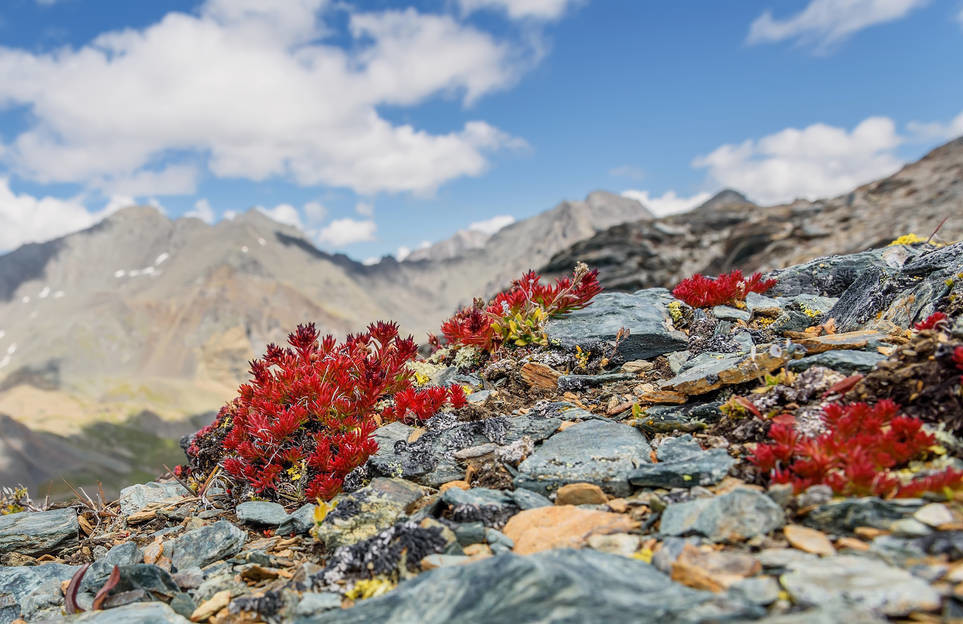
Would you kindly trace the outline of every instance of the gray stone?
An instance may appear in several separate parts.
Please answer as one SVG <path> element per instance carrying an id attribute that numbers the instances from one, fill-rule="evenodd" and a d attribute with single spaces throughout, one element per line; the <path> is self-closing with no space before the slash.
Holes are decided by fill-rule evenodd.
<path id="1" fill-rule="evenodd" d="M 770 297 L 793 296 L 800 294 L 818 294 L 829 297 L 839 297 L 862 275 L 873 268 L 891 268 L 883 257 L 884 249 L 875 249 L 868 251 L 849 255 L 818 258 L 806 263 L 771 272 L 767 276 L 776 280 L 776 285 L 767 293 Z"/>
<path id="2" fill-rule="evenodd" d="M 671 371 L 675 375 L 679 374 L 683 369 L 686 363 L 689 359 L 691 355 L 690 351 L 684 350 L 667 354 L 666 358 Z"/>
<path id="3" fill-rule="evenodd" d="M 330 550 L 366 539 L 391 526 L 404 516 L 408 506 L 422 497 L 425 493 L 422 487 L 403 479 L 375 478 L 369 485 L 354 492 L 339 495 L 335 500 L 336 507 L 326 515 L 323 522 L 315 527 L 313 533 Z"/>
<path id="4" fill-rule="evenodd" d="M 887 530 L 894 521 L 911 516 L 924 505 L 921 499 L 904 499 L 884 500 L 874 497 L 864 497 L 830 502 L 815 509 L 805 516 L 803 524 L 829 533 L 842 534 L 851 533 L 856 527 L 865 526 Z"/>
<path id="5" fill-rule="evenodd" d="M 782 585 L 796 603 L 815 606 L 833 604 L 855 609 L 870 609 L 891 616 L 905 615 L 913 611 L 929 611 L 937 609 L 940 604 L 940 595 L 924 581 L 903 570 L 869 558 L 844 555 L 805 562 L 804 564 L 790 564 L 789 571 L 781 577 Z"/>
<path id="6" fill-rule="evenodd" d="M 666 488 L 703 486 L 717 483 L 725 477 L 735 460 L 729 456 L 725 449 L 719 448 L 704 450 L 692 438 L 689 433 L 679 437 L 665 439 L 657 451 L 658 463 L 641 466 L 629 474 L 629 483 L 637 487 L 662 487 Z"/>
<path id="7" fill-rule="evenodd" d="M 485 402 L 491 395 L 491 391 L 486 389 L 484 390 L 480 390 L 473 392 L 467 396 L 468 402 L 474 404 L 481 404 Z"/>
<path id="8" fill-rule="evenodd" d="M 876 352 L 870 351 L 842 350 L 830 350 L 789 362 L 788 366 L 791 371 L 800 372 L 815 366 L 821 366 L 846 373 L 861 372 L 867 372 L 873 369 L 878 362 L 885 360 L 886 356 Z"/>
<path id="9" fill-rule="evenodd" d="M 438 568 L 419 575 L 386 595 L 361 602 L 351 609 L 325 613 L 296 620 L 299 624 L 366 624 L 370 622 L 416 622 L 427 624 L 454 622 L 465 624 L 508 622 L 519 624 L 558 622 L 621 622 L 631 615 L 638 622 L 695 622 L 715 620 L 751 619 L 763 615 L 763 609 L 740 600 L 688 588 L 674 582 L 651 566 L 640 561 L 597 551 L 561 549 L 543 552 L 523 557 L 508 553 L 485 559 L 469 565 Z"/>
<path id="10" fill-rule="evenodd" d="M 311 503 L 307 503 L 302 506 L 290 514 L 277 528 L 278 535 L 302 535 L 307 533 L 314 525 L 314 513 L 316 505 Z"/>
<path id="11" fill-rule="evenodd" d="M 450 518 L 457 522 L 482 522 L 487 526 L 496 526 L 501 527 L 513 515 L 519 511 L 510 492 L 485 488 L 472 488 L 465 490 L 458 488 L 450 488 L 441 495 L 441 501 L 450 507 Z"/>
<path id="12" fill-rule="evenodd" d="M 264 501 L 248 501 L 242 503 L 237 506 L 235 512 L 237 517 L 240 522 L 256 525 L 273 527 L 277 527 L 287 519 L 288 515 L 283 506 L 277 503 Z"/>
<path id="13" fill-rule="evenodd" d="M 787 308 L 794 309 L 804 313 L 816 319 L 828 313 L 834 306 L 838 302 L 838 298 L 832 297 L 825 297 L 817 295 L 807 294 L 800 294 L 792 298 L 790 303 Z"/>
<path id="14" fill-rule="evenodd" d="M 342 600 L 339 594 L 331 592 L 304 592 L 300 600 L 294 610 L 294 614 L 298 616 L 309 616 L 333 609 L 340 609 Z"/>
<path id="15" fill-rule="evenodd" d="M 826 504 L 832 501 L 834 494 L 831 488 L 827 485 L 821 484 L 817 484 L 809 487 L 803 492 L 796 497 L 798 507 L 803 508 Z"/>
<path id="16" fill-rule="evenodd" d="M 228 522 L 223 520 L 185 533 L 170 542 L 170 551 L 165 547 L 165 552 L 170 552 L 173 565 L 177 570 L 186 569 L 196 566 L 203 567 L 213 562 L 233 556 L 239 552 L 247 539 L 247 533 Z"/>
<path id="17" fill-rule="evenodd" d="M 552 501 L 542 495 L 527 489 L 519 488 L 510 493 L 515 504 L 522 510 L 544 507 L 553 505 Z"/>
<path id="18" fill-rule="evenodd" d="M 778 315 L 782 308 L 782 304 L 775 298 L 753 292 L 749 292 L 745 300 L 747 309 L 754 314 L 769 315 Z"/>
<path id="19" fill-rule="evenodd" d="M 764 606 L 771 604 L 779 598 L 781 588 L 777 580 L 769 576 L 760 576 L 756 577 L 746 578 L 737 581 L 730 587 L 730 591 L 735 595 L 740 596 L 748 602 Z"/>
<path id="20" fill-rule="evenodd" d="M 751 319 L 751 314 L 749 310 L 744 310 L 729 306 L 721 305 L 712 308 L 711 312 L 717 319 L 724 320 L 741 320 L 747 322 Z"/>
<path id="21" fill-rule="evenodd" d="M 438 568 L 463 565 L 471 561 L 469 557 L 465 555 L 449 555 L 436 553 L 426 556 L 422 561 L 422 565 L 426 565 L 432 568 Z"/>
<path id="22" fill-rule="evenodd" d="M 618 352 L 626 360 L 646 359 L 686 348 L 688 342 L 684 333 L 669 329 L 670 317 L 666 308 L 674 299 L 665 288 L 653 288 L 632 293 L 606 292 L 596 296 L 588 307 L 572 312 L 566 318 L 549 320 L 546 329 L 549 340 L 558 343 L 566 349 L 573 349 L 577 346 L 588 348 L 603 341 L 613 341 L 621 328 L 628 328 L 630 336 L 619 343 Z"/>
<path id="23" fill-rule="evenodd" d="M 791 564 L 797 562 L 805 562 L 815 559 L 816 555 L 802 551 L 790 548 L 769 548 L 763 550 L 756 554 L 756 557 L 765 570 L 783 571 Z"/>
<path id="24" fill-rule="evenodd" d="M 559 390 L 564 391 L 576 391 L 594 387 L 598 387 L 608 383 L 612 383 L 622 381 L 629 381 L 637 379 L 637 375 L 630 373 L 607 373 L 609 374 L 588 375 L 568 374 L 560 376 L 557 381 Z"/>
<path id="25" fill-rule="evenodd" d="M 485 531 L 485 539 L 487 543 L 493 546 L 496 544 L 501 544 L 505 546 L 509 549 L 513 549 L 515 545 L 514 541 L 506 535 L 500 531 L 490 528 Z"/>
<path id="26" fill-rule="evenodd" d="M 528 458 L 519 465 L 515 486 L 546 494 L 568 483 L 585 482 L 596 484 L 606 491 L 617 496 L 629 495 L 628 475 L 638 466 L 649 463 L 650 447 L 641 433 L 632 427 L 606 421 L 592 420 L 576 424 L 552 436 Z"/>
<path id="27" fill-rule="evenodd" d="M 115 565 L 124 566 L 136 564 L 143 561 L 143 554 L 134 542 L 125 542 L 110 549 L 105 556 L 94 562 L 85 574 L 81 586 L 82 591 L 96 592 L 107 580 Z"/>
<path id="28" fill-rule="evenodd" d="M 703 353 L 689 361 L 686 368 L 678 375 L 660 384 L 663 388 L 671 388 L 705 379 L 711 384 L 719 382 L 719 374 L 735 367 L 746 358 L 744 354 Z"/>
<path id="29" fill-rule="evenodd" d="M 894 522 L 890 525 L 890 529 L 895 536 L 910 537 L 919 537 L 928 535 L 932 533 L 932 529 L 926 525 L 913 518 L 905 518 Z"/>
<path id="30" fill-rule="evenodd" d="M 665 535 L 682 535 L 692 533 L 699 534 L 715 541 L 736 541 L 766 534 L 785 525 L 785 516 L 783 510 L 766 495 L 749 489 L 739 488 L 719 496 L 672 504 L 666 507 L 662 514 L 660 532 Z"/>
<path id="31" fill-rule="evenodd" d="M 672 565 L 679 557 L 687 544 L 698 546 L 702 540 L 699 538 L 689 538 L 667 537 L 662 540 L 660 548 L 654 554 L 652 560 L 652 565 L 667 575 L 671 574 Z"/>
<path id="32" fill-rule="evenodd" d="M 176 482 L 163 483 L 159 482 L 148 482 L 150 483 L 134 485 L 121 489 L 119 499 L 121 513 L 126 516 L 142 509 L 151 503 L 181 496 L 186 496 L 190 494 L 183 486 Z"/>
<path id="33" fill-rule="evenodd" d="M 101 611 L 93 611 L 84 613 L 67 621 L 88 624 L 189 624 L 190 620 L 177 614 L 170 606 L 162 602 L 141 602 Z"/>
<path id="34" fill-rule="evenodd" d="M 7 624 L 20 616 L 31 621 L 39 613 L 52 609 L 58 614 L 63 602 L 62 583 L 74 575 L 80 567 L 53 563 L 47 563 L 28 567 L 14 566 L 6 567 L 0 566 L 0 598 L 6 595 L 12 596 L 12 604 L 0 607 L 0 622 Z"/>
<path id="35" fill-rule="evenodd" d="M 785 310 L 777 317 L 769 327 L 770 330 L 777 333 L 787 331 L 802 331 L 818 322 L 818 318 L 813 318 L 801 312 L 793 310 Z"/>
<path id="36" fill-rule="evenodd" d="M 486 530 L 485 524 L 479 521 L 459 523 L 454 526 L 453 531 L 459 544 L 465 546 L 484 542 L 486 537 Z"/>
<path id="37" fill-rule="evenodd" d="M 70 508 L 39 512 L 23 512 L 4 515 L 0 516 L 0 553 L 15 552 L 27 555 L 39 555 L 53 552 L 77 539 L 79 528 L 76 511 Z"/>

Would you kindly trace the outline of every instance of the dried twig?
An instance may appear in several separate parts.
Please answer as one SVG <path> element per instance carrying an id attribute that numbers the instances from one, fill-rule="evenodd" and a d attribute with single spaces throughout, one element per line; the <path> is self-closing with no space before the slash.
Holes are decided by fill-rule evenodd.
<path id="1" fill-rule="evenodd" d="M 924 243 L 929 244 L 934 237 L 948 219 L 949 215 L 943 218 L 936 228 L 926 240 Z"/>

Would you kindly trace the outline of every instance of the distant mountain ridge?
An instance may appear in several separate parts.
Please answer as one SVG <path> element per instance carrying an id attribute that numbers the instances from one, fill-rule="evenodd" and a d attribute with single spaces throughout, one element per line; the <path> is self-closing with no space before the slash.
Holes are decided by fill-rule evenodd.
<path id="1" fill-rule="evenodd" d="M 147 411 L 158 417 L 151 430 L 217 409 L 246 377 L 247 362 L 270 342 L 282 342 L 288 331 L 303 321 L 315 321 L 323 331 L 344 335 L 378 319 L 394 319 L 421 341 L 461 304 L 505 286 L 521 272 L 545 262 L 554 253 L 613 224 L 651 216 L 641 203 L 598 191 L 582 202 L 562 202 L 556 208 L 512 225 L 486 238 L 481 246 L 454 249 L 440 258 L 399 263 L 392 258 L 372 267 L 318 250 L 300 230 L 275 222 L 255 209 L 210 226 L 197 218 L 170 219 L 147 205 L 122 209 L 91 228 L 45 243 L 26 245 L 0 257 L 0 411 L 36 432 L 57 436 L 51 444 L 70 444 L 62 439 L 83 435 L 99 422 L 125 427 L 133 415 Z"/>

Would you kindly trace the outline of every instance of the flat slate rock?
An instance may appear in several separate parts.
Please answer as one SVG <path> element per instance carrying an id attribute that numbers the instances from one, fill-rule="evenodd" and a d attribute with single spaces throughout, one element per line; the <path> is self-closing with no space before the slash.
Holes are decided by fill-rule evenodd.
<path id="1" fill-rule="evenodd" d="M 798 360 L 791 361 L 787 366 L 791 371 L 800 372 L 814 366 L 821 366 L 844 373 L 867 372 L 873 369 L 878 362 L 885 360 L 886 356 L 876 352 L 851 350 L 830 350 L 822 353 L 804 357 Z"/>
<path id="2" fill-rule="evenodd" d="M 39 555 L 52 552 L 68 544 L 77 538 L 79 527 L 76 511 L 70 508 L 38 512 L 23 512 L 4 515 L 0 516 L 0 553 L 16 552 L 27 555 Z"/>
<path id="3" fill-rule="evenodd" d="M 940 596 L 926 581 L 913 575 L 909 572 L 866 557 L 845 555 L 791 564 L 790 571 L 782 575 L 781 582 L 795 603 L 814 606 L 835 605 L 851 609 L 868 609 L 892 616 L 902 616 L 914 611 L 929 611 L 937 609 L 940 604 Z"/>
<path id="4" fill-rule="evenodd" d="M 120 566 L 127 566 L 143 562 L 143 553 L 134 542 L 125 542 L 110 549 L 105 556 L 95 561 L 85 574 L 81 586 L 82 590 L 96 593 L 108 579 L 115 565 Z"/>
<path id="5" fill-rule="evenodd" d="M 238 553 L 245 543 L 247 536 L 245 532 L 227 521 L 222 520 L 215 523 L 188 532 L 172 540 L 170 552 L 173 565 L 178 570 L 185 570 L 196 566 L 203 567 L 216 561 L 230 557 Z"/>
<path id="6" fill-rule="evenodd" d="M 763 609 L 734 598 L 692 589 L 676 583 L 650 565 L 637 560 L 591 550 L 559 549 L 523 556 L 506 553 L 467 565 L 437 568 L 400 584 L 397 589 L 383 596 L 363 601 L 346 610 L 329 611 L 295 620 L 298 624 L 367 624 L 371 622 L 418 622 L 424 624 L 455 622 L 466 624 L 497 622 L 524 624 L 568 622 L 674 622 L 739 621 L 762 616 Z"/>
<path id="7" fill-rule="evenodd" d="M 666 438 L 657 450 L 658 463 L 641 466 L 629 474 L 629 483 L 636 487 L 689 488 L 699 485 L 703 486 L 716 484 L 725 477 L 735 461 L 725 449 L 717 448 L 703 450 L 697 442 L 692 439 L 691 435 L 687 434 L 676 438 Z"/>
<path id="8" fill-rule="evenodd" d="M 15 601 L 13 605 L 0 607 L 0 622 L 8 624 L 19 617 L 33 619 L 37 614 L 53 608 L 53 613 L 59 614 L 63 601 L 61 585 L 72 577 L 80 567 L 54 563 L 48 563 L 35 566 L 0 566 L 0 596 L 9 595 Z"/>
<path id="9" fill-rule="evenodd" d="M 288 515 L 283 506 L 277 503 L 264 501 L 249 501 L 241 503 L 237 506 L 235 512 L 239 521 L 250 524 L 264 526 L 277 527 L 288 519 Z"/>
<path id="10" fill-rule="evenodd" d="M 631 293 L 609 292 L 598 294 L 588 307 L 573 312 L 564 318 L 551 320 L 547 323 L 546 332 L 550 341 L 559 343 L 563 348 L 590 347 L 601 342 L 614 340 L 621 328 L 628 328 L 630 336 L 619 343 L 618 352 L 627 361 L 645 359 L 687 348 L 687 337 L 681 332 L 669 329 L 670 317 L 666 308 L 674 299 L 665 288 L 652 288 Z"/>
<path id="11" fill-rule="evenodd" d="M 829 533 L 844 534 L 853 532 L 857 527 L 865 526 L 888 531 L 893 522 L 913 516 L 923 505 L 924 501 L 920 499 L 903 499 L 885 500 L 875 497 L 864 497 L 829 502 L 814 509 L 803 518 L 803 524 Z"/>
<path id="12" fill-rule="evenodd" d="M 644 436 L 633 427 L 607 421 L 587 420 L 573 425 L 549 438 L 529 457 L 518 466 L 518 475 L 514 481 L 516 487 L 528 489 L 545 495 L 568 483 L 586 482 L 596 484 L 604 490 L 617 496 L 627 496 L 631 491 L 627 476 L 637 467 L 650 462 L 650 448 Z"/>
<path id="13" fill-rule="evenodd" d="M 122 514 L 126 516 L 139 511 L 151 503 L 169 499 L 179 496 L 186 496 L 191 493 L 177 482 L 164 483 L 156 482 L 151 482 L 144 484 L 138 484 L 123 488 L 120 492 L 119 499 Z"/>
<path id="14" fill-rule="evenodd" d="M 728 493 L 710 498 L 702 498 L 670 505 L 662 512 L 660 532 L 664 535 L 677 535 L 698 534 L 715 541 L 737 541 L 770 533 L 786 524 L 783 509 L 764 494 L 745 488 L 738 488 Z"/>

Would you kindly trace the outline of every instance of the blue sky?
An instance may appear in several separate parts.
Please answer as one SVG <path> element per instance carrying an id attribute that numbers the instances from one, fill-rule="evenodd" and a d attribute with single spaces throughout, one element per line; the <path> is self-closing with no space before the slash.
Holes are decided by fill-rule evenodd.
<path id="1" fill-rule="evenodd" d="M 320 248 L 363 260 L 447 237 L 460 228 L 496 228 L 601 188 L 639 198 L 659 214 L 685 210 L 723 187 L 735 187 L 762 204 L 833 195 L 886 174 L 963 131 L 963 4 L 956 0 L 744 0 L 739 2 L 600 0 L 464 0 L 339 2 L 335 0 L 227 0 L 144 2 L 117 0 L 9 0 L 0 7 L 0 250 L 80 229 L 127 202 L 156 203 L 173 217 L 191 213 L 212 222 L 256 205 L 283 221 L 300 224 Z"/>

